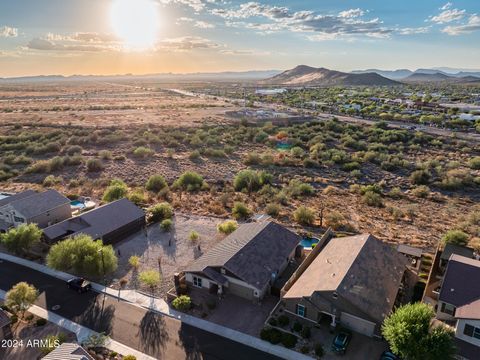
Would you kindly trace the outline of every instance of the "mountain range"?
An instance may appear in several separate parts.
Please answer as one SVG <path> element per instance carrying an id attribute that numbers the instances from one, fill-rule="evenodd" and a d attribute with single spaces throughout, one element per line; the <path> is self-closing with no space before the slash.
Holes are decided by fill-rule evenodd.
<path id="1" fill-rule="evenodd" d="M 406 80 L 414 74 L 413 79 L 422 79 L 428 81 L 429 77 L 422 77 L 423 74 L 432 75 L 436 75 L 430 79 L 438 78 L 438 81 L 447 81 L 453 78 L 462 78 L 469 77 L 480 78 L 480 70 L 474 69 L 460 69 L 442 67 L 438 68 L 432 68 L 430 69 L 422 68 L 412 71 L 408 69 L 388 70 L 371 69 L 363 70 L 356 70 L 351 72 L 356 74 L 369 73 L 373 72 L 385 77 L 395 80 Z"/>

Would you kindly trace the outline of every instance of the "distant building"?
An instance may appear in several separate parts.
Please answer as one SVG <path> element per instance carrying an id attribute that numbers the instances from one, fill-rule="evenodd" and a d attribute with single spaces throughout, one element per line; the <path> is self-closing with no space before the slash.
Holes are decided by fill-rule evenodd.
<path id="1" fill-rule="evenodd" d="M 16 227 L 22 224 L 29 223 L 36 223 L 41 229 L 69 218 L 72 216 L 70 204 L 70 200 L 55 190 L 48 190 L 44 192 L 38 193 L 29 190 L 0 200 L 0 226 L 5 227 Z"/>
<path id="2" fill-rule="evenodd" d="M 281 94 L 287 91 L 285 88 L 279 88 L 277 89 L 257 89 L 255 92 L 255 94 L 260 95 L 274 95 Z"/>
<path id="3" fill-rule="evenodd" d="M 87 212 L 44 229 L 44 237 L 47 243 L 54 243 L 67 237 L 82 234 L 90 235 L 93 239 L 100 239 L 106 244 L 113 244 L 138 231 L 145 225 L 145 215 L 144 211 L 128 200 L 124 198 L 107 204 Z"/>

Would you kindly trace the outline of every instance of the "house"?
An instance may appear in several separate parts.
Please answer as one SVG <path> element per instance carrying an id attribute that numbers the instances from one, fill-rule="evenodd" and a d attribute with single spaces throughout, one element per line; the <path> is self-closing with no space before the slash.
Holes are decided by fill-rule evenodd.
<path id="1" fill-rule="evenodd" d="M 52 351 L 48 354 L 41 359 L 43 360 L 95 360 L 84 348 L 79 345 L 75 343 L 63 343 L 57 347 Z"/>
<path id="2" fill-rule="evenodd" d="M 448 262 L 447 268 L 442 283 L 437 306 L 437 319 L 442 320 L 455 326 L 456 345 L 461 359 L 478 359 L 478 354 L 480 354 L 480 261 L 456 254 L 452 254 Z"/>
<path id="3" fill-rule="evenodd" d="M 11 321 L 9 317 L 6 312 L 2 309 L 0 309 L 0 340 L 9 339 L 12 337 L 11 326 Z"/>
<path id="4" fill-rule="evenodd" d="M 408 259 L 389 245 L 368 234 L 331 239 L 303 273 L 284 295 L 282 301 L 285 308 L 285 312 L 309 322 L 316 324 L 327 320 L 332 326 L 341 325 L 368 336 L 380 335 L 380 329 L 384 319 L 392 310 L 395 304 L 403 281 Z"/>
<path id="5" fill-rule="evenodd" d="M 107 204 L 56 224 L 48 227 L 43 231 L 46 242 L 53 243 L 70 236 L 74 236 L 80 234 L 90 235 L 93 239 L 100 239 L 106 244 L 113 244 L 138 231 L 145 226 L 145 215 L 144 211 L 125 198 Z"/>
<path id="6" fill-rule="evenodd" d="M 16 227 L 25 223 L 36 223 L 41 229 L 69 218 L 72 216 L 70 204 L 70 200 L 55 190 L 51 189 L 40 193 L 29 191 L 23 192 L 1 200 L 4 205 L 0 205 L 0 220 L 5 223 L 8 227 Z"/>
<path id="7" fill-rule="evenodd" d="M 467 247 L 450 243 L 447 243 L 441 253 L 439 266 L 441 270 L 445 270 L 446 267 L 451 256 L 452 255 L 454 254 L 469 258 L 474 258 L 474 249 Z"/>
<path id="8" fill-rule="evenodd" d="M 284 270 L 295 255 L 295 251 L 301 240 L 301 237 L 284 227 L 274 222 L 262 221 L 243 224 L 235 231 L 195 261 L 184 271 L 187 285 L 208 290 L 217 294 L 230 293 L 251 300 L 261 300 L 269 291 L 271 286 L 275 280 Z"/>

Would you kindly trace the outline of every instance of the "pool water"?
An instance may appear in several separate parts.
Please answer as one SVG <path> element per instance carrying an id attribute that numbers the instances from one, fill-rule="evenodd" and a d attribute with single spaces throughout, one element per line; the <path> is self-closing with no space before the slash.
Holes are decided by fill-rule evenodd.
<path id="1" fill-rule="evenodd" d="M 82 202 L 78 200 L 71 201 L 71 207 L 73 207 L 81 209 L 85 208 L 85 204 Z"/>
<path id="2" fill-rule="evenodd" d="M 310 238 L 306 237 L 301 240 L 300 245 L 304 248 L 312 248 L 312 245 L 316 245 L 319 241 L 319 239 L 314 238 Z"/>

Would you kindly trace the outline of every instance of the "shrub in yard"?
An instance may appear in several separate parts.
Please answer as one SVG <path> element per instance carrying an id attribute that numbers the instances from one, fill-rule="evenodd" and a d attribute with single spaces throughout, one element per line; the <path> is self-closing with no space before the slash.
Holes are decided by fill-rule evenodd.
<path id="1" fill-rule="evenodd" d="M 173 225 L 173 223 L 171 219 L 166 219 L 162 221 L 160 225 L 161 229 L 167 232 L 171 230 Z"/>
<path id="2" fill-rule="evenodd" d="M 317 343 L 315 346 L 315 355 L 318 357 L 322 357 L 324 354 L 324 350 L 322 344 Z"/>
<path id="3" fill-rule="evenodd" d="M 164 203 L 160 203 L 153 206 L 149 209 L 150 217 L 150 221 L 155 222 L 163 221 L 163 220 L 172 218 L 173 214 L 173 210 L 170 204 L 166 202 L 162 202 Z"/>
<path id="4" fill-rule="evenodd" d="M 276 318 L 272 317 L 271 317 L 268 322 L 269 324 L 273 326 L 277 326 L 278 324 L 278 320 Z"/>
<path id="5" fill-rule="evenodd" d="M 294 335 L 287 333 L 283 333 L 282 336 L 281 342 L 283 346 L 284 346 L 287 348 L 294 348 L 298 340 L 298 338 Z"/>
<path id="6" fill-rule="evenodd" d="M 469 239 L 469 235 L 464 232 L 460 230 L 450 230 L 442 237 L 442 241 L 446 244 L 449 243 L 457 245 L 463 246 L 467 245 Z"/>
<path id="7" fill-rule="evenodd" d="M 128 188 L 126 184 L 122 181 L 117 179 L 110 181 L 110 184 L 105 191 L 102 199 L 106 202 L 110 202 L 121 199 L 127 196 L 128 192 Z"/>
<path id="8" fill-rule="evenodd" d="M 285 315 L 280 315 L 278 318 L 278 322 L 281 327 L 284 327 L 288 325 L 290 321 L 289 317 Z"/>
<path id="9" fill-rule="evenodd" d="M 313 209 L 304 206 L 300 206 L 300 207 L 296 209 L 293 215 L 295 221 L 300 224 L 303 225 L 311 225 L 314 223 L 315 217 L 315 213 Z"/>
<path id="10" fill-rule="evenodd" d="M 306 339 L 309 339 L 311 336 L 311 328 L 309 326 L 305 326 L 301 331 L 301 336 Z"/>
<path id="11" fill-rule="evenodd" d="M 191 242 L 195 242 L 198 241 L 199 237 L 199 236 L 198 232 L 192 230 L 189 234 L 189 239 Z"/>
<path id="12" fill-rule="evenodd" d="M 167 183 L 164 177 L 160 175 L 152 175 L 148 180 L 146 184 L 146 190 L 154 192 L 158 192 L 166 187 L 167 187 Z"/>
<path id="13" fill-rule="evenodd" d="M 222 233 L 228 235 L 232 233 L 238 228 L 238 224 L 236 221 L 232 220 L 228 220 L 222 223 L 217 226 L 217 230 Z"/>
<path id="14" fill-rule="evenodd" d="M 174 183 L 174 187 L 191 192 L 200 190 L 204 185 L 204 180 L 202 176 L 195 172 L 187 171 L 182 174 Z"/>
<path id="15" fill-rule="evenodd" d="M 103 163 L 98 159 L 88 159 L 86 163 L 88 173 L 89 172 L 97 172 L 102 170 L 103 168 Z"/>
<path id="16" fill-rule="evenodd" d="M 172 305 L 175 309 L 183 311 L 189 310 L 191 307 L 191 299 L 189 296 L 185 295 L 182 295 L 173 300 Z"/>
<path id="17" fill-rule="evenodd" d="M 44 326 L 47 322 L 47 320 L 43 318 L 39 318 L 41 319 L 37 319 L 35 324 L 37 325 L 35 326 Z"/>
<path id="18" fill-rule="evenodd" d="M 301 323 L 297 321 L 293 324 L 293 328 L 292 326 L 293 331 L 297 332 L 301 332 L 303 327 Z"/>
<path id="19" fill-rule="evenodd" d="M 300 352 L 303 354 L 306 354 L 310 352 L 310 347 L 308 345 L 304 345 L 300 348 Z"/>
<path id="20" fill-rule="evenodd" d="M 140 257 L 136 255 L 131 255 L 128 261 L 130 265 L 134 268 L 138 268 L 140 264 Z"/>
<path id="21" fill-rule="evenodd" d="M 239 220 L 240 219 L 246 219 L 251 213 L 251 211 L 244 203 L 240 202 L 235 202 L 233 207 L 232 210 L 232 215 L 235 219 Z"/>
<path id="22" fill-rule="evenodd" d="M 137 360 L 135 356 L 133 355 L 127 355 L 123 357 L 123 360 Z"/>

